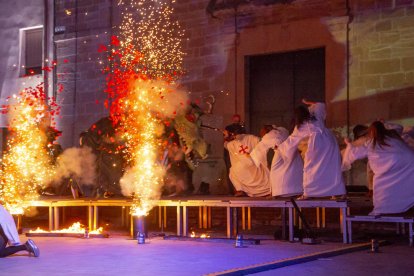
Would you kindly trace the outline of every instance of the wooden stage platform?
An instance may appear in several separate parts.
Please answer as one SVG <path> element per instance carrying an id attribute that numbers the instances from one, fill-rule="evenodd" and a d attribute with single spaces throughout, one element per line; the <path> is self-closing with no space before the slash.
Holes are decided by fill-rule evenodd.
<path id="1" fill-rule="evenodd" d="M 177 229 L 177 235 L 184 236 L 189 236 L 188 217 L 188 207 L 199 207 L 199 225 L 205 228 L 211 225 L 212 216 L 211 215 L 211 207 L 220 207 L 226 209 L 226 234 L 228 238 L 234 237 L 237 233 L 237 212 L 241 209 L 242 229 L 251 229 L 251 208 L 281 208 L 287 211 L 288 215 L 283 222 L 289 226 L 289 231 L 288 236 L 290 241 L 293 241 L 294 219 L 295 214 L 293 204 L 287 199 L 281 199 L 277 200 L 261 198 L 218 196 L 189 196 L 185 197 L 172 197 L 162 198 L 154 202 L 154 205 L 158 207 L 160 226 L 166 223 L 166 207 L 172 207 L 176 208 Z M 29 202 L 29 206 L 44 207 L 49 208 L 49 230 L 59 230 L 59 208 L 81 206 L 87 207 L 88 226 L 90 230 L 94 230 L 98 228 L 98 217 L 99 207 L 117 206 L 122 207 L 122 223 L 129 222 L 131 229 L 131 235 L 133 235 L 133 218 L 129 213 L 129 209 L 132 204 L 132 199 L 126 198 L 113 198 L 103 199 L 85 198 L 75 199 L 67 197 L 44 197 L 35 201 Z M 340 219 L 340 228 L 344 243 L 348 243 L 347 228 L 347 222 L 346 218 L 349 213 L 350 207 L 372 206 L 372 202 L 365 198 L 354 197 L 344 201 L 340 201 L 324 199 L 316 200 L 296 200 L 297 205 L 301 208 L 314 208 L 316 211 L 316 220 L 317 227 L 325 227 L 325 208 L 335 208 L 339 210 L 338 214 Z"/>

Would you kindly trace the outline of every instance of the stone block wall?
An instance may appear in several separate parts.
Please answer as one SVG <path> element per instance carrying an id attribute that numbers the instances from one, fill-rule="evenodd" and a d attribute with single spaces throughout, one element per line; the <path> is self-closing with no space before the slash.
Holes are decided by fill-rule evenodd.
<path id="1" fill-rule="evenodd" d="M 414 112 L 411 107 L 414 102 L 414 1 L 400 1 L 371 1 L 370 6 L 364 1 L 352 1 L 353 20 L 350 28 L 350 51 L 351 55 L 350 66 L 350 112 L 352 124 L 370 122 L 378 118 L 382 118 L 410 125 L 414 125 Z"/>
<path id="2" fill-rule="evenodd" d="M 349 108 L 350 126 L 359 123 L 367 123 L 377 118 L 412 124 L 414 96 L 413 86 L 414 80 L 414 1 L 400 0 L 349 0 L 349 12 L 346 0 L 299 0 L 264 6 L 245 5 L 238 7 L 236 21 L 234 10 L 230 9 L 215 12 L 213 17 L 205 11 L 209 0 L 177 0 L 174 5 L 175 9 L 174 15 L 185 30 L 184 50 L 187 54 L 184 59 L 184 67 L 187 72 L 180 82 L 188 89 L 191 98 L 206 109 L 205 100 L 212 94 L 217 100 L 212 114 L 203 116 L 204 124 L 222 128 L 230 122 L 231 116 L 235 113 L 241 114 L 244 120 L 248 121 L 248 90 L 246 80 L 246 56 L 277 53 L 324 47 L 326 55 L 326 80 L 325 87 L 328 112 L 327 124 L 331 127 L 347 127 L 347 92 L 349 91 Z M 94 122 L 108 113 L 101 104 L 104 97 L 104 76 L 100 71 L 98 44 L 108 44 L 111 34 L 116 34 L 116 26 L 120 19 L 116 0 L 86 0 L 70 1 L 56 0 L 56 26 L 66 26 L 66 33 L 55 36 L 57 58 L 60 63 L 58 81 L 64 85 L 64 90 L 59 97 L 62 102 L 62 117 L 59 123 L 64 133 L 61 141 L 65 148 L 77 144 L 79 133 L 87 128 Z M 204 136 L 211 144 L 210 160 L 215 161 L 214 170 L 222 171 L 222 138 L 219 132 L 204 130 Z M 349 76 L 347 66 L 347 37 L 349 42 Z M 196 185 L 202 181 L 202 176 L 196 176 Z M 201 171 L 206 171 L 211 166 L 205 165 Z M 62 65 L 63 59 L 69 59 L 68 63 Z M 226 186 L 217 182 L 217 187 Z"/>
<path id="3" fill-rule="evenodd" d="M 113 14 L 112 1 L 108 0 L 98 1 L 55 1 L 55 26 L 65 26 L 66 30 L 63 34 L 55 35 L 54 39 L 58 64 L 57 74 L 58 74 L 57 82 L 63 86 L 63 91 L 59 93 L 57 99 L 62 108 L 61 117 L 58 121 L 58 127 L 64 131 L 60 141 L 64 148 L 79 145 L 79 134 L 90 127 L 95 122 L 108 114 L 102 103 L 106 97 L 104 93 L 105 85 L 105 76 L 102 72 L 104 55 L 98 52 L 99 44 L 108 45 L 112 31 L 112 18 Z"/>

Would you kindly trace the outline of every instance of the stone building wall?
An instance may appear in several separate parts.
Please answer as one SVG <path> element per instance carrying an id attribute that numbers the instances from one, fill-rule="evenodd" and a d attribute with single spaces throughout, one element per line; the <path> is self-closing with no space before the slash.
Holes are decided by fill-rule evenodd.
<path id="1" fill-rule="evenodd" d="M 184 50 L 187 54 L 183 61 L 187 73 L 181 81 L 188 90 L 193 100 L 200 102 L 203 108 L 207 108 L 205 101 L 209 95 L 215 96 L 216 102 L 213 114 L 204 116 L 204 123 L 222 129 L 230 120 L 232 114 L 239 113 L 248 122 L 248 111 L 245 64 L 246 56 L 294 51 L 298 50 L 325 47 L 326 79 L 325 87 L 328 112 L 327 124 L 331 127 L 342 127 L 342 133 L 347 124 L 347 94 L 349 90 L 349 124 L 368 123 L 377 117 L 412 124 L 410 120 L 414 115 L 410 106 L 414 101 L 413 85 L 414 79 L 414 1 L 400 0 L 377 1 L 373 0 L 349 0 L 349 12 L 346 0 L 299 0 L 263 6 L 245 5 L 237 8 L 237 29 L 233 8 L 215 12 L 213 17 L 205 11 L 209 0 L 176 0 L 175 5 L 175 16 L 185 30 Z M 104 97 L 104 76 L 100 71 L 98 44 L 109 44 L 110 34 L 116 34 L 116 26 L 119 22 L 119 12 L 116 0 L 86 0 L 70 1 L 56 0 L 56 26 L 66 26 L 66 33 L 55 36 L 57 60 L 69 59 L 69 63 L 59 66 L 59 80 L 64 86 L 64 91 L 60 96 L 62 103 L 62 117 L 59 123 L 64 132 L 61 142 L 66 147 L 77 144 L 79 133 L 87 128 L 94 122 L 108 113 L 101 104 Z M 212 146 L 210 158 L 197 169 L 194 181 L 196 185 L 202 181 L 213 183 L 214 191 L 223 190 L 225 175 L 222 159 L 222 138 L 220 133 L 205 130 L 204 135 Z M 347 68 L 347 36 L 349 43 L 349 68 Z M 347 78 L 349 69 L 349 87 Z"/>
<path id="2" fill-rule="evenodd" d="M 55 26 L 65 26 L 66 32 L 54 36 L 58 66 L 57 71 L 58 75 L 57 82 L 63 86 L 63 91 L 59 93 L 57 100 L 62 105 L 61 116 L 58 120 L 58 126 L 63 132 L 60 142 L 64 148 L 79 145 L 79 134 L 90 127 L 93 123 L 108 114 L 103 105 L 105 97 L 104 91 L 105 87 L 105 76 L 101 72 L 103 55 L 97 51 L 100 44 L 108 45 L 112 32 L 112 1 L 108 0 L 96 1 L 61 1 L 55 1 Z"/>
<path id="3" fill-rule="evenodd" d="M 395 121 L 407 125 L 414 125 L 414 110 L 412 106 L 414 102 L 414 1 L 407 1 L 398 0 L 394 1 L 352 1 L 353 18 L 350 35 L 351 46 L 350 77 L 350 107 L 351 123 L 367 123 L 378 118 Z M 371 2 L 369 6 L 366 2 Z"/>

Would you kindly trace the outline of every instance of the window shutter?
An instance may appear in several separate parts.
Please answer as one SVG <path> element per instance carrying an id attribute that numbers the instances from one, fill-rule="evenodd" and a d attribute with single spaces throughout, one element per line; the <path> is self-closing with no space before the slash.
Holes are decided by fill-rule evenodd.
<path id="1" fill-rule="evenodd" d="M 29 72 L 30 70 L 34 70 L 34 72 L 38 74 L 41 73 L 42 62 L 43 40 L 43 28 L 36 29 L 30 29 L 25 31 L 25 64 L 26 72 Z"/>

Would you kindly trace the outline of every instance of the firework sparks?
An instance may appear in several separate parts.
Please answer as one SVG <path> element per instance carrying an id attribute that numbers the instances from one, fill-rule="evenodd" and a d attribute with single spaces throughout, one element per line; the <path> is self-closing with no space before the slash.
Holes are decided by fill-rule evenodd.
<path id="1" fill-rule="evenodd" d="M 165 172 L 163 167 L 157 163 L 157 156 L 163 144 L 161 137 L 163 133 L 163 126 L 162 121 L 179 113 L 184 112 L 184 105 L 180 104 L 186 101 L 186 94 L 175 85 L 162 81 L 157 81 L 144 78 L 135 79 L 129 83 L 129 93 L 115 100 L 112 106 L 112 115 L 116 118 L 117 126 L 117 131 L 121 133 L 126 143 L 126 148 L 130 166 L 121 180 L 121 187 L 124 195 L 129 195 L 134 194 L 136 199 L 134 211 L 137 214 L 144 215 L 152 208 L 151 201 L 159 198 Z"/>
<path id="2" fill-rule="evenodd" d="M 50 158 L 48 148 L 48 142 L 47 131 L 52 128 L 51 121 L 53 126 L 53 117 L 58 111 L 58 106 L 51 100 L 48 106 L 42 83 L 34 88 L 28 88 L 9 99 L 10 105 L 4 106 L 5 112 L 9 112 L 9 135 L 7 145 L 7 150 L 3 157 L 3 168 L 0 174 L 0 199 L 5 203 L 5 207 L 14 213 L 23 213 L 25 207 L 25 202 L 37 199 L 39 190 L 49 181 L 54 173 L 53 167 L 50 162 Z"/>
<path id="3" fill-rule="evenodd" d="M 109 53 L 107 60 L 111 62 L 112 68 L 106 67 L 103 72 L 108 73 L 107 84 L 107 91 L 109 100 L 104 103 L 110 110 L 110 114 L 117 132 L 122 138 L 125 144 L 124 150 L 128 160 L 128 167 L 120 182 L 123 194 L 134 198 L 133 215 L 146 215 L 153 207 L 152 202 L 160 197 L 165 169 L 157 163 L 157 157 L 165 144 L 161 139 L 164 129 L 163 122 L 184 111 L 188 102 L 187 93 L 180 89 L 174 82 L 182 72 L 182 61 L 184 54 L 181 49 L 183 33 L 177 21 L 172 20 L 173 9 L 167 1 L 144 0 L 131 0 L 128 4 L 124 1 L 118 2 L 122 9 L 122 22 L 119 28 L 120 33 L 119 37 L 111 37 L 111 50 L 102 45 L 97 51 Z"/>
<path id="4" fill-rule="evenodd" d="M 175 77 L 182 73 L 182 62 L 185 54 L 182 50 L 182 44 L 184 33 L 178 21 L 173 20 L 172 16 L 174 11 L 171 5 L 176 1 L 154 0 L 131 0 L 118 3 L 123 10 L 122 12 L 123 20 L 119 27 L 120 31 L 120 42 L 123 47 L 128 47 L 132 46 L 143 55 L 139 64 L 135 64 L 136 68 L 152 78 L 162 78 L 168 75 Z M 123 57 L 125 62 L 130 63 L 135 57 L 132 55 L 127 55 Z"/>

